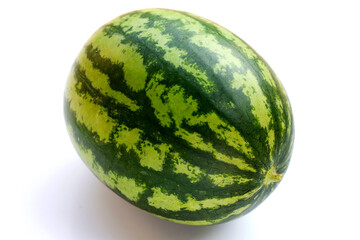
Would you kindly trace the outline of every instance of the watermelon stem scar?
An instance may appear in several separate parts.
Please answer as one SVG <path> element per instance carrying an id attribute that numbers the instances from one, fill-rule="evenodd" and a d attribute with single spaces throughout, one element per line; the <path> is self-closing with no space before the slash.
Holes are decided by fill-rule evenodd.
<path id="1" fill-rule="evenodd" d="M 282 180 L 283 174 L 280 174 L 276 173 L 276 171 L 275 167 L 273 167 L 269 169 L 265 176 L 264 181 L 264 185 L 267 186 L 271 184 L 272 183 L 278 182 Z"/>

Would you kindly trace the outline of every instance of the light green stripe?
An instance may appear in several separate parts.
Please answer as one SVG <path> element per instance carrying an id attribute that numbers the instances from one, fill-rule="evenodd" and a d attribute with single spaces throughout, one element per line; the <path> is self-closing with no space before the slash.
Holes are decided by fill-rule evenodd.
<path id="1" fill-rule="evenodd" d="M 190 182 L 193 183 L 197 182 L 203 179 L 208 178 L 214 185 L 219 187 L 223 187 L 234 184 L 241 184 L 246 183 L 251 180 L 237 175 L 236 176 L 228 174 L 210 174 L 196 166 L 195 166 L 184 160 L 180 157 L 179 153 L 171 152 L 171 158 L 173 162 L 174 166 L 174 173 L 178 174 L 182 174 L 186 175 Z"/>
<path id="2" fill-rule="evenodd" d="M 163 101 L 161 97 L 165 92 L 167 88 L 164 84 L 160 84 L 161 81 L 163 81 L 163 76 L 160 74 L 154 74 L 151 79 L 146 88 L 146 94 L 149 99 L 150 99 L 151 103 L 151 105 L 154 109 L 154 113 L 160 122 L 161 125 L 165 127 L 170 127 L 172 120 L 169 114 L 169 106 L 164 102 Z"/>
<path id="3" fill-rule="evenodd" d="M 72 141 L 80 157 L 93 173 L 97 176 L 99 180 L 112 189 L 116 189 L 120 191 L 125 197 L 132 201 L 138 201 L 141 195 L 146 189 L 146 185 L 137 183 L 135 179 L 119 175 L 115 172 L 110 170 L 106 173 L 100 165 L 95 161 L 95 157 L 90 149 L 86 149 L 85 147 L 81 145 L 75 140 L 72 128 L 68 123 L 67 128 Z"/>
<path id="4" fill-rule="evenodd" d="M 264 128 L 268 128 L 271 118 L 271 116 L 268 105 L 267 100 L 259 85 L 258 81 L 254 74 L 249 70 L 247 70 L 246 74 L 240 74 L 236 72 L 233 74 L 234 78 L 232 84 L 232 88 L 237 89 L 241 89 L 244 94 L 249 97 L 250 103 L 252 107 L 251 111 L 260 124 Z"/>
<path id="5" fill-rule="evenodd" d="M 174 173 L 179 174 L 185 174 L 192 184 L 193 183 L 198 182 L 206 176 L 206 172 L 202 170 L 197 166 L 195 166 L 184 160 L 180 157 L 179 153 L 172 153 L 172 161 L 174 165 L 174 170 L 173 168 Z"/>
<path id="6" fill-rule="evenodd" d="M 284 115 L 283 108 L 283 104 L 279 94 L 278 95 L 278 90 L 283 96 L 287 96 L 285 91 L 281 83 L 276 77 L 275 75 L 270 72 L 269 68 L 264 61 L 260 58 L 259 58 L 257 62 L 258 65 L 265 80 L 272 86 L 274 91 L 277 94 L 274 94 L 276 103 L 277 110 L 279 113 L 279 121 L 282 123 L 278 126 L 282 129 L 280 131 L 282 135 L 281 137 L 283 137 L 285 133 L 286 128 L 285 121 L 283 117 Z M 274 83 L 277 82 L 277 83 L 279 87 Z M 287 128 L 290 129 L 292 128 Z"/>
<path id="7" fill-rule="evenodd" d="M 193 148 L 202 150 L 203 151 L 211 153 L 215 159 L 237 166 L 239 169 L 244 170 L 255 172 L 256 172 L 256 170 L 248 165 L 243 159 L 228 156 L 219 152 L 213 147 L 211 143 L 205 143 L 202 138 L 200 134 L 196 133 L 191 133 L 181 128 L 176 131 L 175 130 L 175 135 L 180 137 L 189 143 Z"/>
<path id="8" fill-rule="evenodd" d="M 104 35 L 102 28 L 94 34 L 88 42 L 95 48 L 101 51 L 99 52 L 102 57 L 110 59 L 112 63 L 117 64 L 123 64 L 124 78 L 127 84 L 132 90 L 137 91 L 142 90 L 145 86 L 146 79 L 147 75 L 147 71 L 143 63 L 142 55 L 138 53 L 138 49 L 133 45 L 121 43 L 126 38 L 119 34 L 114 34 L 110 37 Z"/>
<path id="9" fill-rule="evenodd" d="M 111 97 L 117 100 L 117 102 L 121 103 L 128 107 L 130 110 L 135 111 L 139 109 L 141 107 L 136 104 L 136 101 L 131 99 L 121 92 L 119 91 L 112 90 L 109 84 L 109 79 L 107 75 L 102 73 L 99 69 L 95 69 L 93 66 L 92 62 L 87 58 L 85 51 L 86 48 L 83 48 L 82 52 L 79 55 L 78 59 L 77 59 L 80 66 L 82 70 L 84 70 L 87 77 L 91 82 L 93 87 L 101 92 L 103 95 Z"/>
<path id="10" fill-rule="evenodd" d="M 211 130 L 215 132 L 218 138 L 225 141 L 229 145 L 233 147 L 246 155 L 250 160 L 255 158 L 252 152 L 250 145 L 233 126 L 230 125 L 224 122 L 216 113 L 212 112 L 208 114 L 195 116 L 188 121 L 189 125 L 193 126 L 200 125 L 207 125 Z"/>
<path id="11" fill-rule="evenodd" d="M 227 174 L 209 174 L 208 177 L 210 178 L 214 185 L 221 187 L 223 187 L 234 184 L 242 184 L 248 182 L 252 180 L 239 176 L 235 176 Z"/>
<path id="12" fill-rule="evenodd" d="M 254 116 L 258 121 L 261 127 L 267 130 L 268 134 L 268 144 L 271 152 L 273 151 L 273 147 L 275 142 L 275 135 L 274 130 L 270 128 L 269 124 L 270 124 L 272 119 L 269 105 L 268 104 L 267 99 L 259 85 L 258 81 L 254 74 L 249 70 L 244 74 L 234 73 L 234 78 L 232 82 L 232 89 L 241 89 L 244 94 L 249 97 L 250 103 L 252 107 L 251 110 Z"/>
<path id="13" fill-rule="evenodd" d="M 153 169 L 157 171 L 162 171 L 163 165 L 165 161 L 166 155 L 170 151 L 171 145 L 163 143 L 159 144 L 154 144 L 147 140 L 142 138 L 142 130 L 135 128 L 130 130 L 126 125 L 122 125 L 117 128 L 114 137 L 115 141 L 118 146 L 124 145 L 127 147 L 127 151 L 132 150 L 137 154 L 140 160 L 140 164 L 145 167 Z"/>
<path id="14" fill-rule="evenodd" d="M 164 28 L 163 26 L 164 22 L 154 22 L 154 27 L 150 27 L 145 23 L 148 23 L 149 19 L 140 16 L 142 12 L 134 14 L 125 18 L 120 21 L 116 20 L 111 23 L 115 26 L 121 26 L 125 30 L 127 34 L 136 33 L 140 38 L 144 38 L 155 43 L 159 51 L 163 51 L 166 53 L 163 57 L 164 60 L 172 64 L 177 68 L 181 68 L 197 78 L 198 82 L 207 92 L 211 92 L 214 86 L 214 84 L 208 78 L 206 72 L 202 69 L 195 63 L 190 63 L 185 57 L 189 54 L 186 51 L 177 47 L 169 47 L 167 44 L 174 40 L 172 36 L 164 33 Z M 186 16 L 174 12 L 170 12 L 158 9 L 159 10 L 153 11 L 152 10 L 151 14 L 156 15 L 169 20 L 179 20 L 179 17 L 183 21 L 185 25 L 191 22 L 197 22 L 190 18 L 186 18 Z"/>
<path id="15" fill-rule="evenodd" d="M 275 142 L 275 132 L 272 128 L 271 130 L 268 130 L 268 143 L 270 151 L 270 157 L 271 165 L 275 164 L 274 163 L 273 157 L 273 153 Z"/>
<path id="16" fill-rule="evenodd" d="M 116 124 L 115 120 L 108 116 L 107 110 L 103 107 L 94 103 L 92 98 L 89 94 L 85 93 L 80 96 L 76 89 L 81 87 L 81 82 L 77 82 L 77 80 L 75 77 L 74 69 L 72 69 L 67 84 L 66 94 L 66 98 L 70 103 L 70 108 L 75 114 L 76 118 L 78 122 L 84 124 L 91 132 L 95 133 L 99 136 L 101 141 L 105 142 L 109 142 L 110 135 L 114 128 Z"/>
<path id="17" fill-rule="evenodd" d="M 215 73 L 219 74 L 220 73 L 225 73 L 227 69 L 233 69 L 234 67 L 240 69 L 243 65 L 239 58 L 234 56 L 232 51 L 230 48 L 226 47 L 218 42 L 218 41 L 214 35 L 206 34 L 196 34 L 190 38 L 190 41 L 196 45 L 203 48 L 207 48 L 208 50 L 209 51 L 217 55 L 218 57 L 217 56 L 218 63 L 216 63 L 213 69 Z"/>
<path id="18" fill-rule="evenodd" d="M 203 200 L 197 200 L 189 194 L 187 196 L 187 201 L 183 202 L 177 196 L 173 194 L 168 194 L 165 190 L 157 187 L 152 188 L 153 194 L 151 197 L 148 197 L 148 203 L 149 205 L 159 209 L 174 211 L 188 210 L 189 211 L 197 211 L 203 209 L 218 209 L 218 208 L 236 203 L 237 201 L 247 199 L 254 195 L 260 188 L 254 189 L 243 195 L 230 197 L 226 198 L 211 198 Z"/>
<path id="19" fill-rule="evenodd" d="M 166 88 L 165 84 L 160 84 L 164 80 L 163 77 L 160 73 L 154 75 L 151 79 L 149 83 L 146 88 L 146 95 L 150 98 L 151 104 L 155 111 L 154 112 L 156 116 L 159 120 L 162 126 L 169 127 L 173 122 L 177 129 L 183 122 L 188 120 L 192 118 L 194 114 L 198 109 L 198 104 L 191 96 L 187 97 L 183 89 L 176 85 L 170 88 Z"/>

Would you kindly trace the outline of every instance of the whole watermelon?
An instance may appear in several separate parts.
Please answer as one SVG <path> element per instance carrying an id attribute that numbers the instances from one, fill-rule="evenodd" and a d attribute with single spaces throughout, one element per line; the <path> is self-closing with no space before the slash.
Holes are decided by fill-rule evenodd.
<path id="1" fill-rule="evenodd" d="M 64 112 L 68 131 L 75 147 L 81 158 L 98 179 L 120 196 L 137 207 L 157 216 L 174 222 L 193 225 L 207 225 L 223 222 L 248 213 L 268 197 L 281 180 L 288 166 L 291 155 L 294 137 L 294 127 L 290 103 L 282 85 L 268 65 L 248 44 L 226 29 L 208 20 L 189 13 L 162 9 L 148 9 L 131 12 L 116 18 L 99 29 L 88 41 L 78 56 L 71 70 L 65 92 Z"/>

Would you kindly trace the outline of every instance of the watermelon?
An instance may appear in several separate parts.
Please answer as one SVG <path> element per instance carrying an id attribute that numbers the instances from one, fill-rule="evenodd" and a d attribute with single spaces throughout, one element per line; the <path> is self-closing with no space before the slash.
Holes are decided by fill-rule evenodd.
<path id="1" fill-rule="evenodd" d="M 231 32 L 211 21 L 189 13 L 164 9 L 146 9 L 131 12 L 114 19 L 95 32 L 80 52 L 71 70 L 65 91 L 64 112 L 67 128 L 73 144 L 80 157 L 97 178 L 118 195 L 135 206 L 158 217 L 178 223 L 193 225 L 207 225 L 224 222 L 246 214 L 263 202 L 280 182 L 288 166 L 293 147 L 294 129 L 292 112 L 288 97 L 282 85 L 266 62 L 246 43 Z"/>

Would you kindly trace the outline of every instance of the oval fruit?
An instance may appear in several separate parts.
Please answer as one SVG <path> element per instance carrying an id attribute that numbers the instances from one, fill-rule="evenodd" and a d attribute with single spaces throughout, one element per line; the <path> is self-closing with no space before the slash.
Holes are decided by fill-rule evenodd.
<path id="1" fill-rule="evenodd" d="M 294 127 L 290 103 L 283 87 L 266 62 L 245 42 L 224 28 L 208 20 L 188 13 L 162 9 L 147 9 L 132 12 L 116 18 L 99 29 L 89 40 L 79 54 L 70 73 L 65 92 L 64 112 L 68 130 L 74 145 L 81 158 L 96 176 L 107 186 L 120 196 L 137 207 L 157 216 L 175 222 L 193 225 L 206 225 L 223 222 L 248 213 L 262 202 L 276 187 L 287 169 L 291 155 L 294 136 Z"/>

